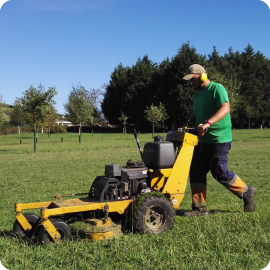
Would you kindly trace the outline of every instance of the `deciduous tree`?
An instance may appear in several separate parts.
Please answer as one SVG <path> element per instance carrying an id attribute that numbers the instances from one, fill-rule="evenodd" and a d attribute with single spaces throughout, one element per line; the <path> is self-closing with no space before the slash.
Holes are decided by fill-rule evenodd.
<path id="1" fill-rule="evenodd" d="M 64 105 L 66 111 L 69 119 L 70 119 L 73 124 L 79 124 L 80 128 L 79 135 L 79 142 L 81 142 L 81 138 L 82 124 L 86 124 L 89 120 L 93 116 L 94 108 L 93 102 L 91 98 L 90 91 L 87 90 L 80 84 L 76 85 L 73 85 L 70 93 L 68 98 L 68 102 Z"/>
<path id="2" fill-rule="evenodd" d="M 46 116 L 47 115 L 51 113 L 53 109 L 53 107 L 56 103 L 53 99 L 53 97 L 57 94 L 56 87 L 49 87 L 48 90 L 45 90 L 44 86 L 40 84 L 37 89 L 33 86 L 30 86 L 28 90 L 27 90 L 23 93 L 24 95 L 21 99 L 21 107 L 26 120 L 28 124 L 36 128 L 37 121 L 39 120 L 43 122 Z"/>
<path id="3" fill-rule="evenodd" d="M 123 133 L 126 134 L 126 127 L 125 127 L 127 123 L 127 121 L 129 117 L 128 117 L 122 112 L 121 111 L 121 115 L 118 119 L 123 125 Z"/>
<path id="4" fill-rule="evenodd" d="M 152 135 L 154 138 L 154 128 L 155 124 L 162 120 L 162 112 L 159 107 L 155 106 L 152 103 L 151 106 L 147 107 L 148 108 L 144 111 L 145 113 L 145 118 L 148 122 L 152 123 L 153 130 Z"/>
<path id="5" fill-rule="evenodd" d="M 44 86 L 40 84 L 37 88 L 31 86 L 23 93 L 23 97 L 21 99 L 21 107 L 26 121 L 29 125 L 34 127 L 34 152 L 36 152 L 36 127 L 38 121 L 44 123 L 46 116 L 51 113 L 54 109 L 54 104 L 56 103 L 53 99 L 56 94 L 57 94 L 56 87 L 49 87 L 48 90 L 45 90 Z"/>
<path id="6" fill-rule="evenodd" d="M 161 120 L 163 127 L 163 131 L 165 134 L 165 123 L 164 125 L 165 119 L 166 121 L 169 117 L 166 110 L 165 106 L 160 102 L 159 107 L 159 109 L 161 113 L 161 118 L 160 122 Z"/>

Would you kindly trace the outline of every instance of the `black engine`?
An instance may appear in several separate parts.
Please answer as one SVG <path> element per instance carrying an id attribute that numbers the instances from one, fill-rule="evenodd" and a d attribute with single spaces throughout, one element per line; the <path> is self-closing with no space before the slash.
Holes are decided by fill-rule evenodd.
<path id="1" fill-rule="evenodd" d="M 89 192 L 89 197 L 101 202 L 106 201 L 113 201 L 118 200 L 127 199 L 134 195 L 147 192 L 148 188 L 147 187 L 148 172 L 148 168 L 144 166 L 143 162 L 136 162 L 128 161 L 126 166 L 122 168 L 119 164 L 111 164 L 105 165 L 105 176 L 98 176 L 94 181 Z"/>

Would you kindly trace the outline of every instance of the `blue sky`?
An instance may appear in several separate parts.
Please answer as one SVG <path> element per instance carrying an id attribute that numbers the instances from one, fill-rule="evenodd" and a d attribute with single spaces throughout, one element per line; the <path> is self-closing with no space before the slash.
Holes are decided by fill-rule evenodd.
<path id="1" fill-rule="evenodd" d="M 22 97 L 24 91 L 32 85 L 36 87 L 41 83 L 45 88 L 56 86 L 58 93 L 55 97 L 56 108 L 59 113 L 64 113 L 63 105 L 67 100 L 73 84 L 81 83 L 86 89 L 98 88 L 109 82 L 111 72 L 121 63 L 125 66 L 132 66 L 140 58 L 147 54 L 153 62 L 159 63 L 168 57 L 173 58 L 182 44 L 189 41 L 192 46 L 196 48 L 198 53 L 207 55 L 212 52 L 214 45 L 221 56 L 227 52 L 230 46 L 236 51 L 242 52 L 250 42 L 254 50 L 262 53 L 270 60 L 270 10 L 266 3 L 259 0 L 148 0 L 10 0 L 3 5 L 0 11 L 0 94 L 6 103 L 13 104 L 16 97 Z"/>

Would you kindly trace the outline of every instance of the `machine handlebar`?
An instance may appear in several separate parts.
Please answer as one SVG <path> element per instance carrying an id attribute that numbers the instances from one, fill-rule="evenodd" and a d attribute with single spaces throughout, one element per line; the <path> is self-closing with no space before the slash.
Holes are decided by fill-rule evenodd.
<path id="1" fill-rule="evenodd" d="M 134 136 L 136 140 L 139 151 L 142 159 L 143 161 L 143 154 L 140 144 L 137 133 L 135 129 L 133 129 Z"/>
<path id="2" fill-rule="evenodd" d="M 179 128 L 176 130 L 178 131 L 190 133 L 194 135 L 198 135 L 198 128 L 200 125 L 198 127 L 190 128 L 187 127 Z M 206 128 L 205 131 L 206 133 L 208 130 L 208 128 Z"/>

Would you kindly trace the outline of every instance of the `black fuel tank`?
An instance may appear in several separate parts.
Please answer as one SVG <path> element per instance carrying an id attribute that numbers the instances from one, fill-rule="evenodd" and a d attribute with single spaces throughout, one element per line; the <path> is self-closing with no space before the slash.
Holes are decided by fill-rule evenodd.
<path id="1" fill-rule="evenodd" d="M 175 151 L 173 143 L 168 141 L 165 141 L 161 142 L 150 142 L 145 144 L 143 154 L 143 160 L 145 164 L 148 168 L 155 169 L 171 168 L 173 165 L 175 161 Z"/>

